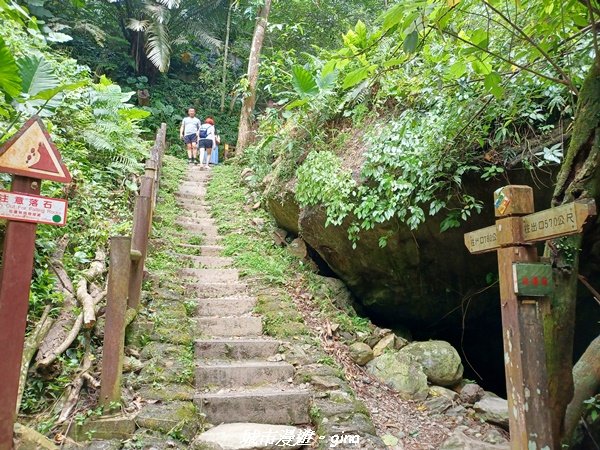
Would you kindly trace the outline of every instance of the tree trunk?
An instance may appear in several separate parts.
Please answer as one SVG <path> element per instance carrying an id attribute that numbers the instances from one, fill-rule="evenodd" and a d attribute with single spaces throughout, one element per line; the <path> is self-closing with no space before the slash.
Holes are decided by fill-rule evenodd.
<path id="1" fill-rule="evenodd" d="M 222 73 L 222 87 L 220 108 L 220 112 L 223 113 L 225 110 L 225 102 L 227 90 L 227 84 L 226 86 L 227 76 L 227 69 L 228 61 L 229 45 L 231 22 L 232 11 L 235 4 L 234 0 L 230 0 L 228 11 L 226 27 L 226 34 L 224 48 L 224 57 Z"/>
<path id="2" fill-rule="evenodd" d="M 550 257 L 554 270 L 556 288 L 551 299 L 549 310 L 544 312 L 544 322 L 550 401 L 555 448 L 560 448 L 559 440 L 568 443 L 571 437 L 565 434 L 564 424 L 565 412 L 573 396 L 573 345 L 575 321 L 576 291 L 580 248 L 585 236 L 576 235 L 550 241 L 546 244 L 545 255 Z M 579 94 L 577 110 L 571 141 L 559 174 L 553 197 L 553 206 L 591 197 L 600 203 L 600 65 L 597 60 L 589 72 Z"/>
<path id="3" fill-rule="evenodd" d="M 259 13 L 256 25 L 249 59 L 247 76 L 248 80 L 248 90 L 243 99 L 243 106 L 241 111 L 236 152 L 239 155 L 243 154 L 244 150 L 252 140 L 252 119 L 254 108 L 256 101 L 256 89 L 258 81 L 260 54 L 266 31 L 271 4 L 271 0 L 265 0 L 264 4 Z"/>

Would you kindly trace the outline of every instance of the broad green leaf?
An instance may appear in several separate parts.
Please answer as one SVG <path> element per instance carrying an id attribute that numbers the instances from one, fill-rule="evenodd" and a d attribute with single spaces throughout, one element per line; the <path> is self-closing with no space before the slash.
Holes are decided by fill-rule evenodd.
<path id="1" fill-rule="evenodd" d="M 465 62 L 461 60 L 457 60 L 449 69 L 448 74 L 452 79 L 457 79 L 461 77 L 465 74 L 467 70 L 467 66 Z"/>
<path id="2" fill-rule="evenodd" d="M 405 5 L 399 3 L 391 8 L 384 14 L 383 27 L 384 31 L 388 30 L 395 26 L 402 21 L 405 11 Z"/>
<path id="3" fill-rule="evenodd" d="M 19 70 L 15 60 L 4 40 L 0 37 L 0 90 L 7 94 L 10 97 L 17 97 L 21 92 L 22 81 L 19 75 Z"/>
<path id="4" fill-rule="evenodd" d="M 87 82 L 84 80 L 76 83 L 64 84 L 57 86 L 56 88 L 44 90 L 31 97 L 32 100 L 40 99 L 41 100 L 49 100 L 59 93 L 69 91 L 75 90 L 87 84 Z"/>
<path id="5" fill-rule="evenodd" d="M 359 20 L 356 25 L 355 27 L 355 31 L 358 39 L 358 43 L 361 44 L 366 44 L 367 42 L 367 28 L 365 24 L 361 21 Z"/>
<path id="6" fill-rule="evenodd" d="M 500 75 L 496 72 L 492 72 L 487 74 L 484 80 L 484 84 L 485 88 L 497 98 L 501 97 L 503 93 L 503 89 L 501 85 L 502 79 Z"/>
<path id="7" fill-rule="evenodd" d="M 120 109 L 118 112 L 120 116 L 129 120 L 138 120 L 143 119 L 150 116 L 152 114 L 148 111 L 137 108 L 129 108 L 127 109 Z"/>
<path id="8" fill-rule="evenodd" d="M 297 93 L 302 96 L 309 96 L 317 94 L 319 90 L 317 83 L 313 74 L 302 66 L 294 66 L 292 69 L 292 84 Z"/>
<path id="9" fill-rule="evenodd" d="M 356 85 L 367 78 L 375 67 L 376 66 L 368 66 L 366 67 L 362 67 L 358 69 L 354 70 L 347 74 L 344 80 L 343 84 L 343 88 L 347 89 Z"/>
<path id="10" fill-rule="evenodd" d="M 22 81 L 22 92 L 33 98 L 43 91 L 51 90 L 55 88 L 59 85 L 59 79 L 54 75 L 51 65 L 42 57 L 32 56 L 26 56 L 17 61 L 19 68 Z"/>
<path id="11" fill-rule="evenodd" d="M 297 99 L 285 106 L 287 107 L 284 107 L 288 110 L 289 110 L 306 105 L 308 103 L 308 99 Z"/>
<path id="12" fill-rule="evenodd" d="M 412 32 L 407 35 L 403 43 L 403 48 L 406 53 L 413 53 L 416 51 L 419 41 L 419 35 L 417 31 L 413 30 Z"/>
<path id="13" fill-rule="evenodd" d="M 395 59 L 391 59 L 384 62 L 383 66 L 386 68 L 394 66 L 398 66 L 405 63 L 406 62 L 406 58 L 393 58 Z"/>
<path id="14" fill-rule="evenodd" d="M 480 60 L 476 60 L 471 63 L 472 67 L 476 74 L 487 75 L 492 72 L 492 66 L 488 62 Z"/>

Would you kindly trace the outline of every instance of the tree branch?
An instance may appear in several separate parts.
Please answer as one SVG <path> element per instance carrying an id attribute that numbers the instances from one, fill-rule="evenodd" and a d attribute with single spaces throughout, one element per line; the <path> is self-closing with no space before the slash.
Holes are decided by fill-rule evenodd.
<path id="1" fill-rule="evenodd" d="M 531 45 L 548 61 L 562 77 L 565 85 L 569 86 L 574 93 L 578 92 L 571 79 L 566 73 L 536 42 L 515 23 L 509 19 L 506 15 L 485 0 L 482 2 L 489 8 L 497 14 Z"/>
<path id="2" fill-rule="evenodd" d="M 479 50 L 504 62 L 512 65 L 522 70 L 553 82 L 567 86 L 570 89 L 574 89 L 574 93 L 578 94 L 578 91 L 569 81 L 547 75 L 504 57 L 502 55 L 498 54 L 471 42 L 461 37 L 456 33 L 446 30 L 442 30 L 442 33 L 446 34 Z"/>

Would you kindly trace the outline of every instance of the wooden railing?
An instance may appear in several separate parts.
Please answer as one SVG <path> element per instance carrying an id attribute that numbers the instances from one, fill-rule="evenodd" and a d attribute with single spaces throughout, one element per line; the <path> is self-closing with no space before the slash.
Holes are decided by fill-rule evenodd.
<path id="1" fill-rule="evenodd" d="M 162 161 L 166 147 L 166 124 L 163 123 L 157 133 L 155 141 L 145 165 L 145 173 L 140 180 L 139 192 L 136 198 L 133 217 L 132 236 L 116 236 L 110 238 L 109 271 L 108 276 L 106 318 L 102 359 L 100 399 L 100 404 L 108 409 L 121 400 L 121 380 L 123 368 L 124 345 L 126 327 L 136 317 L 140 304 L 144 266 L 152 224 L 153 215 L 158 196 Z"/>

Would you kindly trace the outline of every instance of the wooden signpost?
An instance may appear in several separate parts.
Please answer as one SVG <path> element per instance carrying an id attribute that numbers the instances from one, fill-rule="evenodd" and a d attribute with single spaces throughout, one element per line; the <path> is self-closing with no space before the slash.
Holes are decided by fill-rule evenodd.
<path id="1" fill-rule="evenodd" d="M 13 431 L 24 341 L 34 254 L 36 229 L 37 223 L 64 225 L 66 221 L 66 204 L 64 200 L 39 197 L 42 178 L 65 183 L 70 182 L 71 177 L 41 120 L 37 117 L 32 117 L 17 134 L 0 148 L 0 171 L 14 174 L 11 192 L 0 192 L 0 217 L 8 219 L 6 228 L 0 275 L 0 347 L 2 354 L 0 361 L 0 450 L 13 450 Z"/>
<path id="2" fill-rule="evenodd" d="M 465 245 L 472 254 L 498 251 L 499 280 L 502 315 L 505 369 L 510 422 L 511 450 L 538 449 L 554 449 L 549 406 L 545 348 L 541 312 L 543 303 L 547 302 L 553 288 L 552 269 L 548 264 L 539 263 L 534 243 L 581 232 L 586 221 L 597 213 L 593 200 L 576 202 L 534 213 L 533 192 L 529 186 L 509 185 L 494 192 L 496 225 L 464 234 Z"/>

